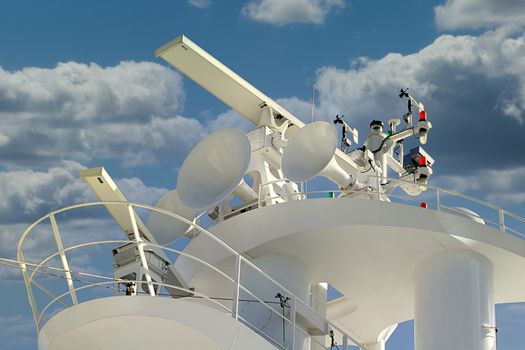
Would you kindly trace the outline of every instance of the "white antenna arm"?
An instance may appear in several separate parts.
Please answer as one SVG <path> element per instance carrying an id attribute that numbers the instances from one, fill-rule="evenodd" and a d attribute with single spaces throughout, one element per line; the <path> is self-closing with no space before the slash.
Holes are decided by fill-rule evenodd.
<path id="1" fill-rule="evenodd" d="M 215 58 L 185 36 L 181 35 L 155 51 L 155 55 L 163 59 L 205 89 L 255 124 L 259 125 L 261 114 L 260 107 L 269 106 L 274 110 L 276 115 L 286 119 L 298 127 L 305 126 L 302 121 L 263 93 L 237 74 Z"/>
<path id="2" fill-rule="evenodd" d="M 80 169 L 80 177 L 85 180 L 101 201 L 116 202 L 127 202 L 127 199 L 107 172 L 104 167 L 95 167 L 97 168 Z M 127 236 L 133 232 L 133 225 L 126 205 L 122 204 L 105 204 L 106 208 Z M 188 286 L 173 265 L 169 265 L 166 280 L 166 284 L 177 286 L 188 290 Z M 137 227 L 140 233 L 151 243 L 157 244 L 157 241 L 137 214 L 133 211 L 135 218 Z M 163 250 L 152 247 L 151 249 L 158 255 L 166 261 L 170 261 L 169 257 L 165 254 Z M 174 296 L 182 296 L 180 290 L 167 287 L 169 294 Z"/>
<path id="3" fill-rule="evenodd" d="M 261 109 L 267 106 L 273 110 L 276 120 L 281 120 L 280 125 L 288 119 L 290 128 L 303 128 L 305 123 L 252 85 L 185 36 L 181 35 L 155 51 L 155 55 L 161 58 L 222 101 L 256 125 L 260 125 Z M 337 148 L 335 155 L 336 162 L 349 174 L 354 176 L 359 172 L 358 167 L 348 155 Z"/>

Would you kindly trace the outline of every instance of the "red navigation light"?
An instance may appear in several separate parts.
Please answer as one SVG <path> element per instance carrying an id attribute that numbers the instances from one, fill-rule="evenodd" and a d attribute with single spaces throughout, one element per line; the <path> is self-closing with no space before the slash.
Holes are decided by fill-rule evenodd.
<path id="1" fill-rule="evenodd" d="M 421 202 L 420 205 L 421 208 L 425 208 L 426 210 L 427 206 L 427 203 L 425 202 Z"/>
<path id="2" fill-rule="evenodd" d="M 421 155 L 419 158 L 418 162 L 419 164 L 419 166 L 424 167 L 422 166 L 427 166 L 426 157 Z"/>
<path id="3" fill-rule="evenodd" d="M 419 114 L 419 121 L 426 121 L 426 112 L 424 111 L 420 111 Z"/>

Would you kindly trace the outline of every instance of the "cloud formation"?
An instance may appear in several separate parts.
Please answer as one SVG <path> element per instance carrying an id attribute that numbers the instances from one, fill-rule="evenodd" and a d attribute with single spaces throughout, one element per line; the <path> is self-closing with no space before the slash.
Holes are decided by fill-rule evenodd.
<path id="1" fill-rule="evenodd" d="M 438 177 L 438 183 L 447 188 L 463 193 L 467 193 L 481 197 L 487 201 L 501 206 L 505 206 L 519 204 L 525 204 L 525 184 L 522 182 L 525 177 L 525 166 L 521 166 L 507 169 L 487 169 L 479 170 L 467 175 L 448 175 Z"/>
<path id="2" fill-rule="evenodd" d="M 490 0 L 447 0 L 445 4 L 434 7 L 436 23 L 440 29 L 447 29 L 451 30 L 465 28 L 477 28 L 513 24 L 525 24 L 525 0 L 500 0 L 496 1 Z"/>
<path id="3" fill-rule="evenodd" d="M 38 167 L 48 167 L 56 165 L 63 159 L 87 162 L 91 159 L 118 159 L 128 166 L 154 163 L 168 154 L 172 159 L 185 154 L 200 137 L 200 123 L 196 120 L 180 116 L 185 97 L 180 75 L 170 69 L 154 63 L 144 62 L 122 62 L 116 66 L 103 68 L 95 64 L 68 63 L 59 63 L 54 69 L 31 68 L 10 72 L 0 69 L 0 117 L 2 124 L 0 135 L 0 160 L 4 166 L 11 168 Z"/>
<path id="4" fill-rule="evenodd" d="M 295 23 L 302 23 L 323 24 L 328 14 L 333 10 L 345 7 L 345 0 L 250 0 L 242 9 L 242 14 L 251 19 L 256 21 L 280 26 Z"/>
<path id="5" fill-rule="evenodd" d="M 31 169 L 0 172 L 0 221 L 4 224 L 26 222 L 29 218 L 34 220 L 50 211 L 71 204 L 93 199 L 89 189 L 79 178 L 79 171 L 82 167 L 78 162 L 64 161 L 62 166 L 51 168 L 46 171 L 36 171 Z"/>
<path id="6" fill-rule="evenodd" d="M 79 170 L 85 167 L 79 163 L 71 161 L 64 161 L 62 165 L 39 171 L 30 169 L 7 171 L 0 172 L 0 223 L 5 224 L 13 224 L 30 222 L 54 210 L 73 204 L 96 200 L 95 196 L 85 182 L 79 178 Z M 119 187 L 129 201 L 135 201 L 148 204 L 154 204 L 168 189 L 147 186 L 138 178 L 115 179 Z"/>
<path id="7" fill-rule="evenodd" d="M 211 0 L 188 0 L 188 3 L 193 6 L 198 8 L 203 9 L 209 7 L 211 4 Z"/>

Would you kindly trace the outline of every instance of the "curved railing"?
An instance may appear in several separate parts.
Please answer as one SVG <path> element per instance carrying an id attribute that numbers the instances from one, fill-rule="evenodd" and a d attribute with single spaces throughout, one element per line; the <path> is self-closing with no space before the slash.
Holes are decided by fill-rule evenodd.
<path id="1" fill-rule="evenodd" d="M 50 213 L 30 225 L 24 232 L 19 241 L 17 255 L 27 289 L 29 301 L 38 332 L 57 313 L 67 308 L 90 300 L 117 295 L 127 295 L 126 286 L 133 283 L 138 293 L 156 297 L 183 298 L 197 301 L 227 313 L 261 335 L 278 348 L 287 349 L 302 348 L 301 342 L 308 341 L 319 344 L 320 348 L 324 348 L 329 339 L 329 331 L 333 331 L 334 340 L 342 345 L 352 344 L 364 347 L 356 337 L 344 332 L 335 325 L 322 318 L 326 325 L 323 336 L 309 334 L 307 326 L 295 318 L 300 309 L 315 313 L 308 304 L 219 239 L 195 223 L 166 210 L 142 204 L 123 202 L 93 202 L 73 205 Z M 160 213 L 172 219 L 186 223 L 195 234 L 210 240 L 217 249 L 224 249 L 232 259 L 233 269 L 220 269 L 202 257 L 191 255 L 183 250 L 151 243 L 145 240 L 138 227 L 141 210 Z M 172 261 L 182 258 L 201 269 L 205 269 L 218 279 L 223 287 L 222 294 L 215 296 L 213 290 L 200 290 L 183 286 L 170 284 L 152 279 L 152 262 L 145 257 L 147 251 L 154 251 Z M 76 211 L 83 209 L 123 206 L 127 210 L 134 232 L 127 232 L 129 239 L 112 239 L 90 240 L 86 234 L 79 234 L 79 225 L 68 225 L 79 220 Z M 146 279 L 116 278 L 109 273 L 113 271 L 112 262 L 96 263 L 94 259 L 107 259 L 107 254 L 116 248 L 131 242 L 136 246 L 141 264 L 144 268 Z M 268 322 L 261 324 L 259 315 L 267 315 L 273 324 L 282 325 L 282 334 L 269 331 Z M 274 294 L 278 292 L 290 298 L 289 302 L 283 306 L 267 294 L 268 289 Z M 83 272 L 73 266 L 81 261 L 84 266 L 93 263 L 93 267 L 105 271 Z M 45 254 L 34 255 L 35 244 L 48 244 L 53 243 Z M 258 281 L 255 285 L 260 285 L 261 281 L 268 287 L 263 293 L 251 282 L 254 278 Z M 85 224 L 94 231 L 91 221 Z"/>
<path id="2" fill-rule="evenodd" d="M 168 291 L 178 291 L 187 298 L 195 299 L 226 312 L 263 336 L 279 348 L 294 348 L 297 339 L 308 339 L 323 346 L 327 336 L 319 337 L 310 336 L 303 326 L 295 321 L 296 308 L 310 308 L 307 304 L 222 241 L 199 225 L 208 212 L 201 212 L 192 222 L 166 210 L 142 204 L 123 202 L 93 202 L 73 205 L 50 213 L 30 225 L 23 233 L 18 246 L 18 258 L 28 293 L 29 301 L 38 331 L 56 313 L 75 304 L 105 296 L 124 294 L 123 285 L 131 282 L 136 284 L 141 293 L 161 297 L 171 297 Z M 309 200 L 319 198 L 362 198 L 407 204 L 464 216 L 465 212 L 457 208 L 465 208 L 476 212 L 486 225 L 525 240 L 525 219 L 517 215 L 484 201 L 452 191 L 428 185 L 421 194 L 414 196 L 408 195 L 399 190 L 400 185 L 413 183 L 398 179 L 374 178 L 369 187 L 359 191 L 324 190 L 314 191 L 301 190 L 297 193 L 264 198 L 260 195 L 257 202 L 242 205 L 218 220 L 224 220 L 250 210 L 293 200 Z M 209 270 L 231 289 L 226 295 L 213 295 L 213 291 L 201 291 L 152 280 L 124 279 L 110 277 L 111 263 L 105 263 L 106 274 L 96 272 L 74 272 L 81 270 L 70 267 L 80 257 L 86 259 L 86 250 L 113 250 L 116 246 L 131 242 L 136 245 L 143 265 L 149 271 L 144 253 L 147 249 L 154 249 L 174 261 L 181 257 L 203 269 Z M 187 224 L 186 239 L 201 235 L 212 241 L 217 249 L 224 249 L 233 259 L 233 272 L 226 272 L 206 261 L 205 257 L 199 257 L 188 254 L 182 249 L 160 246 L 144 240 L 137 225 L 140 218 L 139 211 L 153 211 Z M 78 219 L 73 212 L 95 208 L 103 208 L 110 206 L 122 206 L 129 212 L 129 219 L 133 224 L 133 232 L 127 232 L 130 240 L 116 239 L 104 239 L 79 241 L 73 232 L 74 239 L 70 243 L 63 239 L 72 233 L 59 227 Z M 240 311 L 240 304 L 247 304 L 263 313 L 268 313 L 276 320 L 283 323 L 283 339 L 275 339 L 275 335 L 265 333 L 265 329 L 256 320 Z M 244 282 L 246 271 L 250 271 L 274 289 L 290 297 L 290 304 L 280 309 L 277 302 L 266 297 Z M 325 320 L 340 344 L 359 344 L 359 338 L 344 332 Z M 29 254 L 27 259 L 24 253 L 31 250 L 34 244 L 53 243 L 46 254 L 35 256 Z M 273 182 L 260 185 L 259 194 L 263 194 L 265 186 L 272 186 Z M 40 225 L 47 225 L 47 230 L 39 229 Z M 386 186 L 379 186 L 379 182 L 388 182 Z"/>
<path id="3" fill-rule="evenodd" d="M 256 208 L 273 205 L 294 200 L 307 200 L 319 198 L 364 198 L 404 204 L 421 207 L 431 210 L 442 211 L 453 214 L 465 216 L 465 212 L 461 208 L 468 209 L 475 212 L 486 225 L 511 235 L 525 239 L 525 218 L 482 200 L 453 191 L 430 185 L 426 185 L 420 195 L 408 195 L 398 187 L 405 184 L 414 186 L 414 182 L 402 180 L 369 176 L 372 180 L 369 186 L 360 191 L 334 189 L 324 190 L 304 191 L 302 185 L 298 192 L 293 194 L 282 194 L 271 197 L 263 197 L 265 187 L 271 186 L 276 183 L 290 182 L 287 180 L 277 180 L 260 185 L 258 202 L 240 206 L 225 216 L 217 219 L 212 224 L 244 212 L 250 208 Z M 388 182 L 387 186 L 379 186 L 379 181 Z"/>

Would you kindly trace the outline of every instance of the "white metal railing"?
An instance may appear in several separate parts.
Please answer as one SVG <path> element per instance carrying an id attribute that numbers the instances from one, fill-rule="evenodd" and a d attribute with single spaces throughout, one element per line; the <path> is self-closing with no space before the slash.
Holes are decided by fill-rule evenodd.
<path id="1" fill-rule="evenodd" d="M 382 178 L 375 176 L 370 176 L 373 184 L 383 180 L 389 182 L 388 191 L 383 190 L 383 186 L 371 186 L 359 191 L 334 189 L 309 191 L 300 191 L 292 195 L 288 194 L 282 194 L 272 197 L 262 198 L 263 188 L 278 183 L 289 182 L 289 180 L 277 180 L 259 185 L 259 198 L 256 204 L 256 208 L 274 205 L 289 201 L 290 196 L 294 196 L 295 200 L 308 200 L 318 198 L 363 198 L 401 203 L 416 206 L 420 206 L 424 203 L 427 209 L 439 211 L 445 210 L 450 213 L 466 214 L 457 207 L 463 207 L 477 213 L 486 225 L 497 229 L 508 234 L 525 239 L 525 218 L 482 200 L 453 191 L 430 185 L 425 185 L 421 195 L 412 196 L 405 193 L 395 194 L 396 186 L 406 183 L 411 185 L 415 183 L 399 179 Z M 227 218 L 245 211 L 248 206 L 244 206 L 228 213 Z M 226 218 L 220 217 L 208 227 Z M 274 203 L 274 199 L 281 199 L 280 203 Z M 200 215 L 199 219 L 203 217 L 204 212 Z"/>
<path id="2" fill-rule="evenodd" d="M 124 202 L 92 202 L 74 205 L 54 211 L 39 219 L 28 227 L 21 236 L 18 246 L 17 257 L 28 293 L 29 302 L 38 332 L 51 317 L 60 311 L 83 302 L 107 296 L 99 294 L 102 289 L 113 295 L 121 295 L 125 292 L 121 288 L 123 284 L 133 282 L 140 292 L 143 283 L 150 297 L 170 297 L 168 290 L 176 290 L 186 294 L 185 298 L 198 299 L 227 313 L 261 335 L 277 347 L 284 349 L 298 349 L 297 337 L 319 343 L 319 336 L 311 337 L 302 325 L 298 323 L 295 316 L 297 307 L 310 308 L 308 304 L 214 235 L 192 222 L 169 211 L 143 204 Z M 71 268 L 71 261 L 84 254 L 87 249 L 111 249 L 131 241 L 129 240 L 113 239 L 79 242 L 68 245 L 66 238 L 73 233 L 61 226 L 58 216 L 65 215 L 67 222 L 75 217 L 71 212 L 81 208 L 100 207 L 109 205 L 114 206 L 121 205 L 127 208 L 133 228 L 133 240 L 138 250 L 141 263 L 146 273 L 146 281 L 138 280 L 119 279 L 103 274 L 77 271 Z M 231 275 L 208 262 L 205 257 L 194 256 L 184 251 L 151 243 L 142 239 L 135 223 L 137 211 L 143 209 L 160 213 L 190 225 L 188 232 L 194 231 L 194 235 L 203 235 L 214 243 L 217 248 L 225 250 L 233 259 L 234 267 Z M 158 249 L 177 258 L 184 257 L 201 268 L 210 270 L 227 285 L 231 287 L 231 294 L 224 296 L 214 296 L 212 291 L 201 291 L 168 284 L 152 280 L 144 252 L 148 248 Z M 24 243 L 45 231 L 38 231 L 37 226 L 49 224 L 55 246 L 47 256 L 27 259 L 24 254 Z M 253 320 L 252 315 L 241 310 L 240 303 L 257 306 L 270 313 L 275 321 L 283 324 L 283 339 L 267 331 Z M 245 281 L 249 271 L 264 283 L 270 284 L 272 289 L 290 297 L 289 305 L 280 310 L 277 301 L 268 300 Z M 329 327 L 338 336 L 338 344 L 352 344 L 364 347 L 357 339 L 341 330 L 335 325 L 325 320 Z M 53 262 L 59 266 L 52 266 Z"/>

